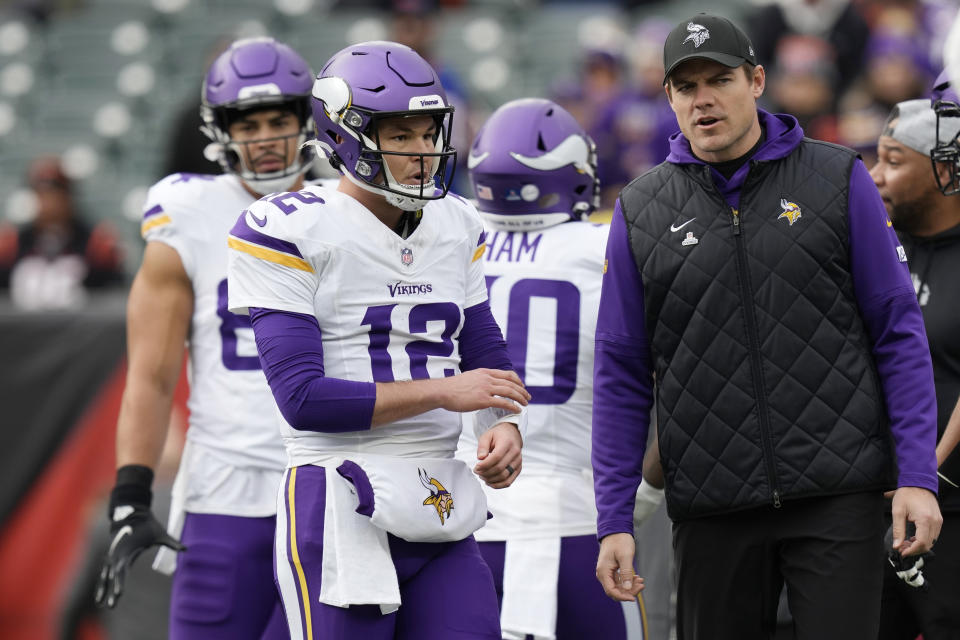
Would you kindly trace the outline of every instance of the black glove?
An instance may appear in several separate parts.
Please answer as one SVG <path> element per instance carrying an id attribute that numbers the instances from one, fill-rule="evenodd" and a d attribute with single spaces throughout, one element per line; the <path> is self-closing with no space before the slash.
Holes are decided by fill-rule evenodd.
<path id="1" fill-rule="evenodd" d="M 929 583 L 925 578 L 922 572 L 925 562 L 929 562 L 935 555 L 932 551 L 912 556 L 902 557 L 900 552 L 892 548 L 892 525 L 887 531 L 884 538 L 884 544 L 888 548 L 887 559 L 893 568 L 897 576 L 909 586 L 925 591 L 929 589 Z M 915 531 L 913 523 L 907 522 L 907 536 L 913 535 Z"/>
<path id="2" fill-rule="evenodd" d="M 110 522 L 111 542 L 97 581 L 95 601 L 98 606 L 114 607 L 123 590 L 127 570 L 143 551 L 157 545 L 163 545 L 177 551 L 183 551 L 187 548 L 166 533 L 166 529 L 153 515 L 150 510 L 152 498 L 151 486 L 153 478 L 152 470 L 142 465 L 128 465 L 118 469 L 116 484 L 111 493 L 108 515 Z"/>

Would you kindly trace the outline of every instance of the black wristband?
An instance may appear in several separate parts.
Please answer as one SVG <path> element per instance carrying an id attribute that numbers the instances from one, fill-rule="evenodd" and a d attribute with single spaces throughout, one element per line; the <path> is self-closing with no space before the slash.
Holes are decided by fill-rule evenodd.
<path id="1" fill-rule="evenodd" d="M 110 509 L 121 504 L 129 504 L 149 508 L 152 501 L 152 494 L 151 487 L 154 475 L 150 468 L 143 465 L 126 465 L 117 469 L 116 484 L 111 492 L 110 501 Z"/>

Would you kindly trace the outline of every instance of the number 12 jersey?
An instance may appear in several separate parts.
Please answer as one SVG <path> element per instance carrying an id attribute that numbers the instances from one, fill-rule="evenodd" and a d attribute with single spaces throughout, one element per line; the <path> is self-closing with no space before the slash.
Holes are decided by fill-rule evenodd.
<path id="1" fill-rule="evenodd" d="M 308 186 L 304 191 L 274 194 L 254 203 L 239 219 L 230 234 L 229 308 L 243 314 L 252 306 L 316 316 L 321 331 L 326 377 L 368 382 L 385 382 L 450 376 L 459 373 L 460 357 L 457 342 L 466 309 L 487 299 L 481 260 L 485 247 L 482 223 L 473 205 L 452 194 L 443 199 L 429 202 L 422 210 L 421 223 L 407 239 L 402 238 L 351 196 L 320 186 Z M 324 433 L 294 428 L 276 411 L 292 466 L 314 463 L 326 456 L 361 452 L 400 456 L 452 457 L 462 427 L 459 414 L 439 409 L 372 430 L 359 424 L 356 431 Z"/>

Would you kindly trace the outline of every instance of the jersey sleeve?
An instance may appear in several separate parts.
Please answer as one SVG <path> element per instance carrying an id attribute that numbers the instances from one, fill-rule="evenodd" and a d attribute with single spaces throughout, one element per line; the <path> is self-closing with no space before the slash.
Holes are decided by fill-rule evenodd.
<path id="1" fill-rule="evenodd" d="M 275 205 L 265 200 L 259 200 L 241 213 L 227 240 L 229 247 L 228 274 L 228 305 L 231 312 L 247 315 L 249 307 L 255 307 L 315 315 L 314 299 L 317 288 L 316 270 L 297 244 L 290 219 Z"/>
<path id="2" fill-rule="evenodd" d="M 937 410 L 933 369 L 922 314 L 911 280 L 904 250 L 898 241 L 879 194 L 863 163 L 857 159 L 850 179 L 849 202 L 849 229 L 851 266 L 855 293 L 864 323 L 871 338 L 873 355 L 884 392 L 897 459 L 898 486 L 918 486 L 937 493 L 938 483 L 935 450 L 937 438 Z"/>
<path id="3" fill-rule="evenodd" d="M 171 175 L 149 189 L 141 223 L 141 235 L 146 242 L 159 242 L 167 245 L 177 251 L 186 272 L 192 278 L 195 272 L 196 264 L 184 226 L 182 211 L 183 207 L 180 203 Z"/>
<path id="4" fill-rule="evenodd" d="M 488 297 L 484 274 L 484 263 L 483 259 L 486 249 L 486 237 L 481 218 L 471 204 L 465 203 L 472 214 L 468 219 L 467 229 L 469 234 L 471 251 L 467 268 L 465 309 L 486 301 Z"/>

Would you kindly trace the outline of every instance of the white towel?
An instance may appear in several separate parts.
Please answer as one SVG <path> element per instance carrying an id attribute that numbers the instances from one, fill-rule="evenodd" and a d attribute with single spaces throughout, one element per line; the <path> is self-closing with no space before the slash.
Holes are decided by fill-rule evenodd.
<path id="1" fill-rule="evenodd" d="M 417 542 L 441 542 L 465 539 L 486 522 L 486 497 L 477 479 L 464 463 L 455 459 L 403 458 L 364 454 L 348 458 L 364 471 L 374 493 L 374 510 L 371 516 L 357 514 L 358 498 L 354 485 L 336 470 L 345 458 L 331 455 L 317 462 L 325 467 L 326 497 L 320 602 L 344 608 L 354 604 L 378 604 L 384 614 L 394 611 L 401 605 L 398 580 L 388 544 L 387 532 L 406 540 Z"/>
<path id="2" fill-rule="evenodd" d="M 397 610 L 401 602 L 398 580 L 390 552 L 386 532 L 372 524 L 369 517 L 356 513 L 357 499 L 355 491 L 351 483 L 339 475 L 334 467 L 326 467 L 326 501 L 324 518 L 323 555 L 321 581 L 320 602 L 339 607 L 347 607 L 353 604 L 375 604 L 380 606 L 382 613 L 387 614 Z"/>
<path id="3" fill-rule="evenodd" d="M 465 539 L 487 522 L 487 504 L 486 495 L 477 477 L 464 462 L 454 459 L 419 458 L 411 459 L 365 454 L 351 458 L 366 474 L 375 496 L 374 510 L 370 518 L 373 524 L 405 540 L 413 542 L 447 542 Z"/>
<path id="4" fill-rule="evenodd" d="M 561 545 L 560 536 L 536 539 L 518 540 L 506 540 L 505 547 L 503 590 L 503 598 L 501 610 L 501 625 L 503 638 L 507 640 L 523 640 L 530 633 L 538 640 L 554 640 L 556 636 L 557 602 L 557 592 Z"/>

